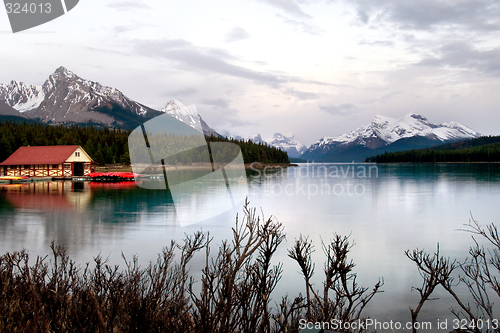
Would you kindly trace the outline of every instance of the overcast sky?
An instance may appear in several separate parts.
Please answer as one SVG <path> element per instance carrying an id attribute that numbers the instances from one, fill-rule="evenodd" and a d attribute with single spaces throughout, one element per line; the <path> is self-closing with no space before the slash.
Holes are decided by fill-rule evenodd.
<path id="1" fill-rule="evenodd" d="M 207 123 L 219 132 L 226 131 L 244 136 L 260 133 L 266 139 L 279 131 L 309 145 L 324 136 L 337 136 L 368 123 L 378 114 L 398 118 L 410 112 L 422 114 L 435 123 L 457 121 L 483 134 L 500 135 L 500 2 L 479 0 L 462 1 L 354 0 L 288 0 L 140 1 L 81 0 L 77 7 L 64 16 L 46 24 L 17 34 L 11 32 L 6 12 L 0 9 L 0 83 L 16 80 L 39 85 L 61 64 L 80 76 L 120 90 L 129 97 L 153 108 L 160 109 L 173 97 L 187 105 L 194 104 Z"/>

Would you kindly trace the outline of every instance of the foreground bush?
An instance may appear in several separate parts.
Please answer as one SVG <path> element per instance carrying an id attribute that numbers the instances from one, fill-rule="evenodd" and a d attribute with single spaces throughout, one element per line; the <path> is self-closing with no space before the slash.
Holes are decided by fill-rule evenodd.
<path id="1" fill-rule="evenodd" d="M 5 254 L 0 259 L 0 332 L 232 332 L 298 332 L 299 319 L 322 320 L 340 319 L 347 321 L 360 318 L 362 309 L 378 290 L 381 284 L 377 284 L 372 292 L 365 294 L 368 289 L 357 286 L 352 269 L 354 265 L 347 257 L 350 246 L 347 238 L 336 235 L 334 240 L 324 248 L 327 257 L 323 295 L 315 291 L 310 281 L 314 269 L 311 261 L 312 245 L 304 238 L 298 239 L 289 254 L 300 266 L 306 282 L 306 297 L 298 296 L 289 300 L 286 295 L 279 303 L 271 303 L 270 295 L 281 278 L 282 264 L 273 265 L 270 260 L 285 237 L 282 225 L 273 219 L 257 216 L 255 211 L 245 203 L 243 220 L 236 219 L 232 240 L 223 242 L 215 256 L 211 255 L 211 235 L 199 232 L 185 239 L 183 244 L 172 243 L 145 269 L 139 269 L 137 256 L 126 262 L 126 269 L 109 265 L 100 257 L 95 257 L 92 266 L 88 264 L 82 269 L 69 259 L 64 248 L 51 244 L 52 257 L 38 258 L 32 264 L 26 251 Z M 206 261 L 201 280 L 197 282 L 189 276 L 188 265 L 195 253 L 204 251 Z"/>

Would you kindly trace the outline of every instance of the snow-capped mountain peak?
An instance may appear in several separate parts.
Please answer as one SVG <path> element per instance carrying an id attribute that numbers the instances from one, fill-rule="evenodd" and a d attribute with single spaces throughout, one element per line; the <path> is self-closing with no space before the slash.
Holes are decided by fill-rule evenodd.
<path id="1" fill-rule="evenodd" d="M 294 139 L 293 134 L 291 137 L 287 137 L 279 133 L 275 133 L 273 137 L 269 143 L 270 145 L 281 149 L 282 150 L 287 152 L 290 157 L 298 157 L 307 150 L 307 147 L 301 143 L 295 140 Z"/>
<path id="2" fill-rule="evenodd" d="M 117 126 L 131 127 L 136 126 L 142 122 L 142 118 L 150 118 L 158 113 L 130 99 L 115 88 L 104 86 L 97 82 L 83 79 L 64 67 L 59 67 L 49 76 L 42 86 L 35 86 L 13 81 L 7 85 L 0 85 L 0 99 L 4 100 L 8 105 L 19 111 L 24 112 L 27 116 L 45 123 L 57 124 L 62 123 L 91 123 L 112 126 Z"/>
<path id="3" fill-rule="evenodd" d="M 175 99 L 171 99 L 161 111 L 170 115 L 197 130 L 202 131 L 202 125 L 201 127 L 200 117 L 196 109 L 195 105 L 186 106 L 181 102 Z"/>
<path id="4" fill-rule="evenodd" d="M 287 152 L 290 157 L 298 157 L 307 150 L 306 146 L 295 140 L 291 137 L 287 137 L 279 133 L 275 133 L 272 139 L 268 140 L 264 140 L 260 134 L 251 135 L 245 138 L 237 135 L 233 135 L 227 132 L 225 132 L 227 138 L 239 140 L 253 141 L 251 142 L 256 143 L 260 143 L 267 144 L 271 146 L 275 147 Z"/>
<path id="5" fill-rule="evenodd" d="M 199 114 L 196 109 L 195 105 L 186 106 L 181 102 L 175 99 L 171 99 L 161 111 L 166 113 L 172 116 L 178 120 L 192 127 L 193 128 L 202 132 L 207 136 L 220 136 L 216 131 L 206 124 L 206 123 Z"/>
<path id="6" fill-rule="evenodd" d="M 466 138 L 476 137 L 480 136 L 480 134 L 465 126 L 457 123 L 451 122 L 440 124 L 435 124 L 428 121 L 426 117 L 415 113 L 410 113 L 400 118 L 393 118 L 379 115 L 375 116 L 370 124 L 362 126 L 351 132 L 335 137 L 324 137 L 317 143 L 326 144 L 330 144 L 334 143 L 341 144 L 346 144 L 356 142 L 369 148 L 377 148 L 394 142 L 403 138 L 418 136 L 426 137 L 430 139 L 444 141 Z"/>
<path id="7" fill-rule="evenodd" d="M 325 159 L 328 154 L 330 160 L 335 160 L 339 156 L 345 155 L 349 148 L 355 147 L 359 153 L 362 146 L 369 149 L 368 151 L 384 147 L 403 139 L 418 137 L 422 138 L 431 144 L 434 142 L 445 142 L 478 137 L 481 135 L 466 126 L 454 122 L 450 122 L 439 124 L 435 124 L 431 122 L 424 116 L 414 113 L 409 113 L 400 118 L 395 118 L 379 115 L 375 116 L 369 125 L 364 125 L 353 131 L 334 137 L 323 137 L 309 148 L 303 157 L 308 159 L 319 158 Z"/>
<path id="8" fill-rule="evenodd" d="M 52 77 L 65 77 L 69 79 L 74 79 L 74 80 L 78 79 L 82 79 L 81 78 L 71 71 L 66 68 L 62 66 L 60 66 L 49 76 Z"/>
<path id="9" fill-rule="evenodd" d="M 265 142 L 262 138 L 260 134 L 254 134 L 256 135 L 252 135 L 246 138 L 248 139 L 245 140 L 249 141 L 252 141 L 254 143 L 265 143 Z"/>
<path id="10" fill-rule="evenodd" d="M 105 109 L 112 110 L 114 106 L 127 110 L 139 116 L 146 116 L 148 112 L 148 108 L 128 98 L 115 88 L 104 86 L 97 82 L 84 79 L 75 74 L 64 67 L 58 67 L 49 77 L 42 86 L 45 97 L 44 101 L 36 111 L 33 116 L 45 122 L 82 122 L 95 121 L 105 123 L 109 123 L 113 121 L 110 116 L 103 113 L 98 115 L 88 113 L 97 110 Z"/>
<path id="11" fill-rule="evenodd" d="M 22 82 L 12 80 L 9 84 L 0 84 L 0 100 L 7 102 L 5 103 L 20 112 L 24 112 L 35 109 L 41 104 L 44 99 L 44 94 L 41 86 L 27 85 Z"/>

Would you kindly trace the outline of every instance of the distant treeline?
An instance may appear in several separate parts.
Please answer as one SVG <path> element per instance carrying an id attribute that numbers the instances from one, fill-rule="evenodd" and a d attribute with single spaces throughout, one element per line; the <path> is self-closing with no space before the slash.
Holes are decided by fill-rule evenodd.
<path id="1" fill-rule="evenodd" d="M 256 162 L 269 163 L 289 163 L 288 154 L 277 148 L 263 144 L 240 140 L 231 140 L 214 136 L 204 137 L 201 134 L 197 135 L 183 135 L 168 133 L 147 133 L 148 140 L 152 156 L 165 156 L 164 163 L 168 165 L 189 165 L 193 163 L 197 163 L 210 162 L 209 158 L 216 163 L 230 163 L 236 158 L 241 150 L 243 158 L 246 163 Z M 149 151 L 141 148 L 142 132 L 139 137 L 133 139 L 129 147 L 132 149 L 135 161 L 150 161 Z M 210 149 L 209 151 L 205 141 L 210 141 Z"/>
<path id="2" fill-rule="evenodd" d="M 425 163 L 468 162 L 500 162 L 500 136 L 486 136 L 481 138 L 463 140 L 434 147 L 425 149 L 410 150 L 390 153 L 386 153 L 365 159 L 367 162 L 388 163 Z"/>
<path id="3" fill-rule="evenodd" d="M 99 165 L 112 164 L 130 164 L 130 157 L 128 149 L 128 137 L 132 131 L 119 129 L 97 129 L 92 126 L 87 127 L 75 126 L 51 126 L 39 124 L 16 123 L 7 121 L 8 122 L 0 122 L 0 162 L 6 159 L 21 146 L 80 145 Z M 268 163 L 289 163 L 287 153 L 266 144 L 256 144 L 246 141 L 230 140 L 223 138 L 210 137 L 207 141 L 220 142 L 232 142 L 240 146 L 245 163 L 257 162 Z"/>
<path id="4" fill-rule="evenodd" d="M 254 143 L 251 141 L 229 139 L 211 136 L 207 141 L 214 142 L 231 142 L 236 144 L 240 147 L 245 163 L 259 162 L 264 163 L 290 163 L 290 161 L 287 153 L 275 147 L 267 145 L 266 143 Z"/>

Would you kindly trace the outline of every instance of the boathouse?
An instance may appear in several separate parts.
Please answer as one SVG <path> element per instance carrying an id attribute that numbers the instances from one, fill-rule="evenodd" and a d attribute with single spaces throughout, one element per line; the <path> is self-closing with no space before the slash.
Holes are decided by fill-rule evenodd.
<path id="1" fill-rule="evenodd" d="M 96 163 L 92 159 L 84 150 L 81 146 L 75 145 L 67 146 L 33 146 L 21 147 L 17 150 L 8 158 L 4 162 L 0 163 L 0 174 L 4 176 L 18 176 L 41 177 L 62 177 L 85 176 L 94 171 Z"/>

